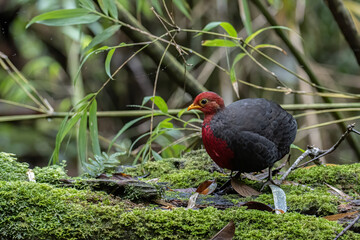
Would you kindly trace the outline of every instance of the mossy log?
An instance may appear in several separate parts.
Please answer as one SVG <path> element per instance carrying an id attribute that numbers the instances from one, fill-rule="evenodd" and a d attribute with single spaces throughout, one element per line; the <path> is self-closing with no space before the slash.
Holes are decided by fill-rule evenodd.
<path id="1" fill-rule="evenodd" d="M 71 187 L 63 187 L 60 179 L 68 178 L 62 166 L 56 166 L 34 169 L 37 182 L 27 182 L 26 177 L 27 165 L 16 161 L 11 155 L 0 153 L 0 239 L 191 239 L 209 239 L 233 219 L 236 229 L 234 239 L 332 239 L 345 227 L 335 221 L 329 221 L 320 216 L 338 213 L 342 207 L 347 208 L 348 201 L 329 192 L 323 182 L 336 186 L 354 198 L 359 198 L 356 194 L 359 176 L 359 165 L 327 167 L 318 167 L 295 171 L 291 179 L 306 185 L 281 185 L 286 194 L 289 208 L 288 213 L 277 215 L 273 213 L 256 210 L 248 210 L 244 207 L 235 206 L 240 202 L 254 200 L 233 195 L 227 195 L 223 197 L 228 205 L 224 210 L 211 204 L 213 196 L 203 196 L 199 198 L 195 209 L 187 209 L 182 207 L 168 208 L 154 203 L 140 202 L 135 203 L 102 191 L 94 191 L 82 184 L 85 189 L 78 189 Z M 179 188 L 196 187 L 196 182 L 214 178 L 222 181 L 227 178 L 224 174 L 215 171 L 211 163 L 202 150 L 185 155 L 182 159 L 168 159 L 163 162 L 149 162 L 141 167 L 150 173 L 148 179 L 157 177 L 158 181 L 167 182 L 166 186 L 175 186 Z M 181 201 L 186 202 L 188 195 L 167 190 L 161 198 L 166 202 Z M 271 194 L 265 192 L 255 199 L 257 201 L 272 205 Z M 341 239 L 360 239 L 360 234 L 349 230 Z M 202 173 L 200 179 L 189 175 L 197 171 Z M 332 172 L 336 172 L 336 182 L 331 182 Z M 261 184 L 248 181 L 255 189 Z M 343 182 L 345 186 L 336 185 Z M 182 171 L 186 176 L 181 176 Z"/>
<path id="2" fill-rule="evenodd" d="M 64 186 L 78 188 L 90 187 L 92 190 L 99 191 L 104 191 L 115 196 L 117 196 L 134 200 L 149 200 L 154 199 L 159 197 L 159 190 L 154 186 L 144 182 L 134 179 L 115 180 L 113 179 L 83 179 L 79 180 L 67 179 L 58 180 L 64 184 Z"/>

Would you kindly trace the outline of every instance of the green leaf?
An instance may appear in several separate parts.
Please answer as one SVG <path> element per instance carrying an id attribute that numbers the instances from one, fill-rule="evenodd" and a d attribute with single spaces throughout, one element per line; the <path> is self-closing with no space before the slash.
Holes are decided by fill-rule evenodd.
<path id="1" fill-rule="evenodd" d="M 78 155 L 81 163 L 85 162 L 86 161 L 87 145 L 87 131 L 86 133 L 87 127 L 87 109 L 84 109 L 82 114 L 81 116 L 78 134 Z"/>
<path id="2" fill-rule="evenodd" d="M 80 6 L 81 6 L 86 9 L 90 10 L 95 11 L 95 7 L 92 1 L 93 0 L 79 0 L 80 4 Z"/>
<path id="3" fill-rule="evenodd" d="M 148 97 L 144 97 L 142 105 L 143 105 L 149 101 L 149 100 L 154 101 L 154 103 L 163 113 L 167 113 L 168 111 L 168 107 L 166 103 L 163 98 L 159 96 L 155 96 L 155 100 L 152 96 L 146 96 Z"/>
<path id="4" fill-rule="evenodd" d="M 228 35 L 233 37 L 237 37 L 237 32 L 233 26 L 230 23 L 226 22 L 221 22 L 220 25 L 228 34 Z"/>
<path id="5" fill-rule="evenodd" d="M 94 37 L 93 39 L 83 51 L 85 53 L 94 47 L 98 44 L 102 43 L 103 42 L 108 39 L 118 31 L 121 26 L 119 25 L 114 25 L 106 29 L 99 34 Z"/>
<path id="6" fill-rule="evenodd" d="M 156 151 L 152 150 L 152 154 L 155 160 L 158 161 L 162 160 L 163 159 Z"/>
<path id="7" fill-rule="evenodd" d="M 290 148 L 295 149 L 297 149 L 303 153 L 305 152 L 305 150 L 296 145 L 292 144 L 291 143 Z"/>
<path id="8" fill-rule="evenodd" d="M 151 4 L 160 15 L 163 16 L 163 13 L 160 2 L 158 1 L 160 0 L 152 0 L 151 3 Z"/>
<path id="9" fill-rule="evenodd" d="M 226 22 L 211 22 L 207 24 L 202 30 L 207 32 L 214 28 L 218 26 L 220 26 L 227 32 L 229 36 L 236 37 L 237 37 L 237 32 L 233 26 L 230 23 Z M 202 34 L 203 33 L 200 33 L 195 36 L 196 37 Z"/>
<path id="10" fill-rule="evenodd" d="M 202 46 L 215 47 L 234 47 L 238 46 L 238 43 L 235 42 L 230 40 L 220 39 L 215 39 L 213 40 L 206 40 L 202 42 Z"/>
<path id="11" fill-rule="evenodd" d="M 251 19 L 250 12 L 248 4 L 248 0 L 241 0 L 241 10 L 243 23 L 245 27 L 247 34 L 249 35 L 253 33 L 252 28 L 252 23 Z"/>
<path id="12" fill-rule="evenodd" d="M 202 31 L 206 31 L 207 32 L 216 27 L 220 25 L 222 22 L 211 22 L 207 24 L 202 30 Z"/>
<path id="13" fill-rule="evenodd" d="M 292 29 L 284 26 L 271 26 L 269 27 L 268 27 L 260 29 L 246 38 L 244 42 L 246 45 L 253 39 L 258 35 L 263 32 L 267 30 L 274 29 L 283 29 L 295 32 Z"/>
<path id="14" fill-rule="evenodd" d="M 190 20 L 191 20 L 191 17 L 189 11 L 188 11 L 190 8 L 187 2 L 183 0 L 173 0 L 173 2 L 182 13 Z"/>
<path id="15" fill-rule="evenodd" d="M 78 121 L 80 119 L 81 115 L 77 112 L 69 119 L 69 115 L 65 117 L 61 124 L 58 132 L 56 136 L 55 147 L 50 160 L 50 163 L 55 164 L 59 162 L 59 153 L 61 144 L 63 140 L 68 133 L 72 128 Z"/>
<path id="16" fill-rule="evenodd" d="M 168 118 L 166 119 L 165 119 L 158 124 L 157 127 L 158 128 L 160 129 L 165 128 L 172 128 L 174 127 L 172 123 L 168 121 L 171 121 L 172 119 L 173 118 Z"/>
<path id="17" fill-rule="evenodd" d="M 99 5 L 101 9 L 104 13 L 104 14 L 108 16 L 109 15 L 116 19 L 118 18 L 118 14 L 116 5 L 114 0 L 98 0 Z"/>
<path id="18" fill-rule="evenodd" d="M 90 135 L 92 146 L 92 148 L 94 155 L 101 155 L 101 153 L 98 135 L 97 118 L 97 114 L 96 116 L 97 110 L 97 100 L 96 102 L 95 98 L 90 106 L 89 113 L 89 127 Z"/>
<path id="19" fill-rule="evenodd" d="M 78 8 L 74 9 L 67 9 L 57 10 L 45 13 L 37 16 L 30 20 L 30 22 L 26 25 L 26 29 L 27 28 L 34 23 L 40 23 L 45 25 L 54 26 L 61 26 L 81 24 L 86 24 L 91 23 L 97 21 L 100 17 L 100 16 L 93 14 L 89 10 L 81 8 Z"/>
<path id="20" fill-rule="evenodd" d="M 236 74 L 235 67 L 236 63 L 240 61 L 242 58 L 246 56 L 246 54 L 244 53 L 241 53 L 237 54 L 237 55 L 234 60 L 232 66 L 230 70 L 230 78 L 232 83 L 236 82 Z"/>
<path id="21" fill-rule="evenodd" d="M 178 118 L 182 118 L 181 117 L 187 110 L 187 108 L 183 108 L 185 109 L 180 110 L 178 114 L 177 115 Z"/>
<path id="22" fill-rule="evenodd" d="M 120 136 L 122 134 L 134 124 L 139 121 L 145 118 L 147 118 L 152 115 L 146 115 L 141 117 L 140 117 L 133 120 L 129 122 L 128 122 L 123 126 L 112 140 L 109 145 L 107 152 L 109 152 L 112 146 L 115 142 Z"/>
<path id="23" fill-rule="evenodd" d="M 87 101 L 96 95 L 95 93 L 91 93 L 89 94 L 82 99 L 77 103 L 76 103 L 75 107 L 78 108 L 79 108 L 85 104 L 89 103 Z"/>
<path id="24" fill-rule="evenodd" d="M 254 49 L 269 48 L 275 49 L 281 52 L 286 55 L 287 55 L 286 51 L 283 49 L 275 45 L 271 44 L 259 44 L 255 46 L 254 45 Z M 254 50 L 250 51 L 253 52 L 253 51 Z"/>
<path id="25" fill-rule="evenodd" d="M 116 49 L 114 49 L 116 48 L 112 49 L 108 52 L 105 62 L 105 70 L 108 76 L 112 79 L 113 79 L 113 78 L 110 71 L 110 65 L 112 57 Z"/>

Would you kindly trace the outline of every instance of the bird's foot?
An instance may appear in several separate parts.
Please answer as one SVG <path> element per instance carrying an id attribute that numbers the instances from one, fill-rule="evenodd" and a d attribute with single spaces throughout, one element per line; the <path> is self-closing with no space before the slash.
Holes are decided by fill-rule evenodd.
<path id="1" fill-rule="evenodd" d="M 265 188 L 266 187 L 272 184 L 273 185 L 279 186 L 280 184 L 280 182 L 276 180 L 270 179 L 268 179 L 262 186 L 260 190 L 261 193 Z"/>
<path id="2" fill-rule="evenodd" d="M 225 182 L 220 188 L 216 189 L 215 193 L 219 195 L 223 195 L 229 192 L 233 189 L 231 185 L 231 180 L 232 178 L 236 178 L 240 176 L 240 172 L 238 172 L 234 175 L 236 176 L 232 176 L 233 172 L 232 170 L 230 174 L 230 179 Z"/>

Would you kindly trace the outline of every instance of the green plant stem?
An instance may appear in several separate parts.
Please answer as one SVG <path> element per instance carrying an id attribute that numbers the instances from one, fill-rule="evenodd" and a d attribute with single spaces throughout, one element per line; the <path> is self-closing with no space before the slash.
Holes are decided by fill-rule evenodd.
<path id="1" fill-rule="evenodd" d="M 330 104 L 324 103 L 317 103 L 315 104 L 286 104 L 280 105 L 286 110 L 291 111 L 314 110 L 325 110 L 329 109 L 343 111 L 350 111 L 350 109 L 356 109 L 360 108 L 360 103 L 334 103 Z M 125 110 L 121 111 L 98 111 L 97 114 L 98 117 L 134 117 L 138 117 L 148 115 L 152 113 L 167 116 L 159 110 Z M 52 112 L 54 113 L 40 114 L 21 115 L 5 116 L 0 116 L 0 122 L 16 121 L 46 118 L 63 118 L 69 115 L 71 116 L 75 113 L 61 112 Z M 184 109 L 169 109 L 168 112 L 169 115 L 176 115 Z M 182 113 L 187 115 L 194 114 L 192 111 Z"/>
<path id="2" fill-rule="evenodd" d="M 207 89 L 199 83 L 197 81 L 186 69 L 181 63 L 179 63 L 175 57 L 169 53 L 164 57 L 164 62 L 167 63 L 167 73 L 169 74 L 170 78 L 174 80 L 180 87 L 184 88 L 185 91 L 190 93 L 194 97 L 201 92 L 207 91 Z M 138 20 L 131 15 L 121 4 L 117 4 L 118 9 L 120 13 L 119 16 L 120 20 L 126 22 L 132 26 L 143 31 L 148 32 L 138 21 Z M 160 42 L 156 42 L 150 47 L 145 50 L 149 55 L 155 62 L 159 62 L 165 50 L 164 46 Z M 129 28 L 124 28 L 123 30 L 133 41 L 138 42 L 145 42 L 151 40 L 151 39 L 148 35 L 141 32 L 135 31 Z"/>
<path id="3" fill-rule="evenodd" d="M 311 69 L 305 58 L 303 56 L 296 48 L 291 42 L 290 40 L 284 33 L 281 29 L 274 29 L 277 34 L 287 46 L 297 60 L 299 64 L 307 74 L 311 82 L 319 86 L 321 85 L 319 80 Z M 278 26 L 278 24 L 271 14 L 268 11 L 261 2 L 260 0 L 254 0 L 250 2 L 252 2 L 264 16 L 267 20 L 272 26 Z M 358 159 L 360 159 L 360 145 L 354 135 L 350 135 L 347 139 L 348 143 L 353 149 Z M 344 118 L 340 112 L 331 112 L 332 116 L 337 120 L 340 120 Z M 347 129 L 347 125 L 343 122 L 339 122 L 338 125 L 344 133 Z M 333 102 L 331 98 L 322 96 L 323 102 L 331 104 Z M 324 92 L 324 90 L 320 88 L 317 88 L 317 91 Z"/>

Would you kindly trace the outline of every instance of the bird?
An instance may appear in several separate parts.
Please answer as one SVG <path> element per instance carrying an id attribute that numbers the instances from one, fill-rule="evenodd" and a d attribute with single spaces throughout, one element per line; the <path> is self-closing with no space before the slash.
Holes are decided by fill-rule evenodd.
<path id="1" fill-rule="evenodd" d="M 271 175 L 271 169 L 275 163 L 283 158 L 290 150 L 290 146 L 295 139 L 297 130 L 297 123 L 291 114 L 286 111 L 278 104 L 263 98 L 248 98 L 239 100 L 232 103 L 225 107 L 223 99 L 217 94 L 213 92 L 203 92 L 197 96 L 187 110 L 198 109 L 204 113 L 204 119 L 202 125 L 202 139 L 205 149 L 212 159 L 219 167 L 231 170 L 231 175 L 234 170 L 240 173 L 258 172 L 269 167 L 269 172 L 268 181 L 273 182 Z"/>

